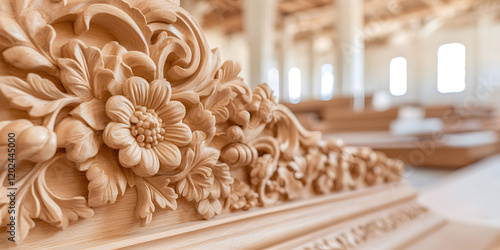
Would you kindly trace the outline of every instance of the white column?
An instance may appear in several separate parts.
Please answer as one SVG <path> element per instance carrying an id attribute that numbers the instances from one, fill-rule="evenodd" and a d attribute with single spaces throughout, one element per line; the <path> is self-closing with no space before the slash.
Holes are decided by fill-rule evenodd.
<path id="1" fill-rule="evenodd" d="M 477 51 L 476 54 L 477 76 L 477 80 L 481 81 L 489 77 L 490 71 L 491 57 L 490 53 L 491 43 L 491 28 L 493 25 L 495 17 L 490 13 L 480 13 L 478 17 L 477 24 L 477 32 L 476 47 Z"/>
<path id="2" fill-rule="evenodd" d="M 249 57 L 250 61 L 249 74 L 250 78 L 248 80 L 249 85 L 253 88 L 258 85 L 267 81 L 267 72 L 271 65 L 274 55 L 274 47 L 275 41 L 274 36 L 276 23 L 277 5 L 277 0 L 244 0 L 244 26 L 250 53 Z"/>
<path id="3" fill-rule="evenodd" d="M 286 17 L 283 21 L 283 28 L 281 33 L 281 37 L 279 62 L 280 84 L 280 101 L 289 102 L 289 89 L 288 84 L 289 80 L 288 76 L 288 72 L 292 66 L 291 67 L 290 63 L 292 59 L 291 55 L 294 43 L 295 31 L 295 25 L 294 20 Z"/>
<path id="4" fill-rule="evenodd" d="M 314 31 L 313 31 L 309 33 L 308 46 L 308 76 L 307 80 L 306 85 L 308 89 L 308 98 L 313 99 L 319 99 L 318 96 L 316 88 L 317 84 L 316 80 L 316 76 L 319 74 L 316 69 L 316 62 L 317 60 L 315 46 L 316 34 L 318 34 Z"/>
<path id="5" fill-rule="evenodd" d="M 338 15 L 337 26 L 337 58 L 338 62 L 337 64 L 340 68 L 337 72 L 336 80 L 342 87 L 342 93 L 345 95 L 350 95 L 354 97 L 354 110 L 361 111 L 364 107 L 364 39 L 363 35 L 364 23 L 363 0 L 336 0 L 337 11 Z"/>
<path id="6" fill-rule="evenodd" d="M 493 76 L 491 51 L 492 45 L 491 41 L 492 39 L 492 28 L 495 22 L 495 17 L 492 12 L 488 10 L 484 10 L 478 14 L 477 26 L 476 53 L 476 81 L 474 81 L 475 86 L 474 93 L 478 99 L 482 104 L 498 100 L 498 94 L 494 93 L 498 91 L 498 87 L 492 82 L 495 81 Z"/>

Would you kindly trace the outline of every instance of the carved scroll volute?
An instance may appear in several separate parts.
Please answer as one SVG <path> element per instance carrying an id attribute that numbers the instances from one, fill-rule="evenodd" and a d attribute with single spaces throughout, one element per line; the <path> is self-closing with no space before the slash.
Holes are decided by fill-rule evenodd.
<path id="1" fill-rule="evenodd" d="M 3 108 L 0 119 L 0 151 L 5 152 L 9 146 L 7 138 L 11 132 L 16 136 L 16 163 L 31 166 L 24 176 L 18 176 L 14 184 L 17 189 L 16 243 L 22 242 L 35 225 L 34 219 L 40 219 L 63 230 L 71 221 L 92 216 L 94 208 L 113 205 L 130 187 L 137 192 L 135 215 L 145 226 L 152 221 L 154 211 L 159 208 L 178 209 L 177 200 L 183 199 L 191 203 L 203 218 L 208 219 L 224 212 L 271 204 L 315 194 L 326 193 L 397 181 L 401 172 L 401 163 L 367 149 L 355 150 L 347 148 L 337 141 L 323 142 L 319 133 L 306 131 L 289 110 L 276 102 L 268 85 L 260 85 L 252 92 L 239 76 L 240 66 L 232 61 L 221 63 L 218 50 L 211 50 L 199 26 L 187 12 L 179 6 L 179 0 L 107 1 L 94 0 L 88 1 L 12 0 L 0 2 L 0 49 L 2 54 L 0 84 L 0 94 L 10 106 Z M 87 198 L 78 196 L 63 199 L 49 189 L 51 179 L 45 177 L 47 170 L 55 168 L 75 168 L 85 173 L 88 180 Z M 8 191 L 9 157 L 1 154 L 2 195 Z M 10 219 L 7 195 L 0 196 L 0 225 L 5 226 Z"/>

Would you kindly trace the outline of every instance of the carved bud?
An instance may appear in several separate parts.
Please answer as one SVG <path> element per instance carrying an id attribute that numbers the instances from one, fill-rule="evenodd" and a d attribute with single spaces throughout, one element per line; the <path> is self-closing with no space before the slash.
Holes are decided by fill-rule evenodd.
<path id="1" fill-rule="evenodd" d="M 243 141 L 244 137 L 244 133 L 240 126 L 232 125 L 234 126 L 229 127 L 227 131 L 227 135 L 231 140 L 235 141 L 239 141 L 239 142 Z"/>
<path id="2" fill-rule="evenodd" d="M 245 125 L 249 122 L 250 118 L 250 114 L 249 112 L 245 110 L 241 110 L 235 115 L 234 120 L 238 125 Z"/>
<path id="3" fill-rule="evenodd" d="M 33 125 L 31 121 L 23 119 L 19 120 L 0 122 L 0 148 L 5 148 L 9 146 L 9 134 L 15 138 L 16 159 L 19 163 L 19 160 L 27 159 L 36 162 L 43 162 L 52 158 L 56 152 L 57 146 L 57 138 L 55 133 L 45 127 Z M 3 163 L 7 160 L 8 155 L 3 153 L 0 157 L 0 162 Z"/>
<path id="4" fill-rule="evenodd" d="M 234 168 L 238 167 L 247 166 L 251 164 L 258 156 L 257 151 L 253 148 L 252 148 L 245 144 L 239 143 L 234 143 L 229 145 L 222 150 L 220 160 L 225 163 L 227 163 L 230 167 Z"/>

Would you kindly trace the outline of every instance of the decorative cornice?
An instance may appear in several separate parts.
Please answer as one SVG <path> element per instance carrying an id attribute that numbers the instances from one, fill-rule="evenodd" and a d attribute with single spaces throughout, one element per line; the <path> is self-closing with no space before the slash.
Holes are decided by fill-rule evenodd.
<path id="1" fill-rule="evenodd" d="M 323 194 L 398 181 L 401 177 L 402 163 L 366 148 L 345 147 L 340 140 L 322 141 L 320 133 L 305 130 L 287 108 L 276 102 L 268 85 L 261 84 L 252 92 L 239 76 L 240 66 L 232 61 L 221 62 L 218 50 L 211 50 L 200 28 L 189 14 L 178 6 L 180 1 L 149 0 L 125 2 L 118 0 L 102 1 L 13 0 L 0 2 L 0 48 L 3 60 L 0 81 L 0 92 L 8 103 L 0 123 L 0 152 L 7 152 L 9 132 L 15 134 L 15 163 L 32 168 L 23 176 L 16 176 L 14 185 L 8 186 L 8 154 L 0 153 L 2 187 L 0 199 L 0 225 L 5 226 L 10 220 L 8 188 L 16 187 L 16 243 L 22 242 L 35 225 L 34 219 L 40 219 L 63 230 L 72 221 L 93 216 L 93 208 L 111 205 L 124 194 L 127 188 L 134 188 L 137 193 L 136 216 L 144 226 L 151 222 L 155 210 L 159 208 L 177 209 L 177 199 L 190 201 L 206 220 L 224 212 L 274 204 L 316 194 Z M 60 197 L 51 191 L 45 174 L 49 168 L 75 168 L 86 173 L 88 184 L 88 197 Z"/>
<path id="2" fill-rule="evenodd" d="M 302 249 L 312 250 L 333 249 L 339 250 L 344 249 L 353 249 L 360 246 L 373 238 L 380 237 L 380 235 L 389 233 L 397 230 L 401 226 L 429 212 L 426 208 L 416 204 L 411 204 L 390 213 L 384 216 L 373 219 L 365 223 L 342 230 L 338 231 L 306 244 L 299 247 Z"/>

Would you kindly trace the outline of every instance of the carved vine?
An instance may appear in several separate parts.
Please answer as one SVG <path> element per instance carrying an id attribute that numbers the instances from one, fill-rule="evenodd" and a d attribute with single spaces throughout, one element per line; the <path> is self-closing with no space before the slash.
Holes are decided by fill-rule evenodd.
<path id="1" fill-rule="evenodd" d="M 397 230 L 400 227 L 428 213 L 427 209 L 416 204 L 411 204 L 385 215 L 369 221 L 365 223 L 330 234 L 315 241 L 299 247 L 300 249 L 309 250 L 315 250 L 332 249 L 337 250 L 354 249 L 362 245 L 372 239 L 384 234 L 387 234 Z"/>
<path id="2" fill-rule="evenodd" d="M 199 27 L 189 14 L 178 6 L 178 1 L 141 0 L 130 3 L 118 0 L 65 1 L 43 0 L 13 0 L 0 2 L 0 48 L 5 69 L 0 77 L 0 92 L 10 105 L 5 111 L 24 112 L 26 119 L 0 121 L 0 151 L 7 148 L 6 136 L 10 131 L 16 134 L 16 163 L 27 162 L 32 168 L 17 182 L 18 242 L 22 241 L 35 225 L 33 219 L 40 219 L 64 230 L 70 221 L 93 216 L 93 208 L 115 203 L 127 188 L 135 188 L 137 195 L 136 216 L 145 226 L 151 222 L 155 210 L 159 208 L 177 209 L 177 200 L 182 198 L 192 203 L 203 218 L 209 219 L 223 212 L 273 204 L 315 193 L 322 194 L 396 181 L 400 178 L 402 166 L 399 161 L 392 160 L 367 148 L 350 148 L 337 141 L 322 141 L 319 133 L 306 131 L 290 111 L 276 102 L 268 85 L 260 85 L 252 92 L 238 75 L 241 66 L 231 61 L 221 63 L 218 51 L 210 49 Z M 56 168 L 75 168 L 86 173 L 88 181 L 88 197 L 60 198 L 49 189 L 45 176 L 47 169 Z M 0 154 L 2 193 L 7 192 L 7 155 Z M 6 195 L 0 195 L 0 225 L 5 226 L 9 218 Z"/>

